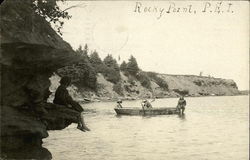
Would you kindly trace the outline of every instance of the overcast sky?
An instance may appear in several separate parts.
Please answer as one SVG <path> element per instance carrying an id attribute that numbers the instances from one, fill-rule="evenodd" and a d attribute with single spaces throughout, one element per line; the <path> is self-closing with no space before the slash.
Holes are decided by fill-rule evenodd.
<path id="1" fill-rule="evenodd" d="M 90 49 L 98 52 L 101 58 L 104 58 L 107 54 L 111 54 L 117 59 L 119 55 L 126 62 L 131 54 L 136 57 L 139 67 L 145 71 L 152 71 L 169 74 L 188 74 L 197 75 L 202 71 L 205 76 L 210 75 L 214 77 L 232 79 L 237 83 L 239 89 L 249 89 L 249 4 L 247 1 L 243 2 L 234 1 L 230 2 L 223 1 L 220 7 L 220 13 L 216 12 L 216 4 L 218 7 L 218 2 L 210 2 L 210 5 L 200 1 L 194 2 L 181 1 L 173 2 L 166 2 L 160 1 L 156 2 L 132 1 L 125 2 L 120 1 L 116 2 L 98 1 L 87 2 L 85 1 L 71 1 L 59 6 L 64 8 L 77 4 L 81 6 L 68 10 L 72 18 L 66 21 L 63 30 L 63 39 L 70 43 L 75 50 L 80 45 L 88 44 Z M 184 13 L 183 7 L 188 9 L 185 11 L 188 12 L 192 4 L 190 13 Z M 174 12 L 174 5 L 176 9 L 180 7 L 179 13 Z M 167 12 L 170 6 L 170 13 Z M 206 12 L 202 12 L 206 8 Z M 161 9 L 164 9 L 161 13 Z"/>

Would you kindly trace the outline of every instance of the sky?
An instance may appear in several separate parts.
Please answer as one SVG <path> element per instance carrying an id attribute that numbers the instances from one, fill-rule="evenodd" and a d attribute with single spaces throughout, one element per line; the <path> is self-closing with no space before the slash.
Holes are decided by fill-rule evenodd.
<path id="1" fill-rule="evenodd" d="M 63 9 L 75 5 L 79 6 L 69 9 L 68 11 L 72 18 L 64 21 L 65 23 L 62 30 L 64 40 L 68 42 L 75 50 L 80 45 L 88 44 L 90 51 L 96 50 L 102 59 L 108 54 L 112 54 L 115 59 L 121 58 L 120 63 L 124 60 L 127 61 L 132 54 L 136 58 L 139 66 L 142 70 L 170 74 L 185 74 L 198 75 L 202 71 L 204 76 L 212 76 L 218 78 L 233 79 L 237 84 L 240 90 L 249 89 L 249 3 L 241 1 L 240 2 L 234 1 L 228 2 L 223 0 L 222 4 L 215 1 L 211 2 L 197 1 L 170 1 L 172 2 L 159 1 L 70 1 L 58 5 Z"/>

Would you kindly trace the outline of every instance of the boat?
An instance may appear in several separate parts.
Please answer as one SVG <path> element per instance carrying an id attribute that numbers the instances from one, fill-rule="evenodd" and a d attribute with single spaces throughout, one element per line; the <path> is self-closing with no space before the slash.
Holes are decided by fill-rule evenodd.
<path id="1" fill-rule="evenodd" d="M 179 112 L 176 107 L 160 108 L 151 108 L 145 109 L 133 107 L 128 107 L 124 108 L 114 108 L 114 109 L 118 116 L 119 115 L 165 115 L 174 114 L 178 114 Z"/>

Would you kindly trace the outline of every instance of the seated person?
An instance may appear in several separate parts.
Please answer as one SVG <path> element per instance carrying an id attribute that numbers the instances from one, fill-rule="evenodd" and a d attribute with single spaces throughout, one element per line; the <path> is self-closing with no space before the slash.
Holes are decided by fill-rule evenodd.
<path id="1" fill-rule="evenodd" d="M 118 100 L 117 102 L 117 106 L 115 107 L 119 108 L 123 108 L 121 104 L 122 102 L 122 100 Z"/>
<path id="2" fill-rule="evenodd" d="M 77 129 L 84 131 L 86 130 L 89 131 L 89 129 L 85 124 L 83 115 L 83 111 L 84 111 L 80 104 L 73 100 L 71 96 L 69 94 L 67 89 L 66 88 L 70 85 L 71 81 L 70 77 L 68 77 L 64 76 L 66 77 L 62 77 L 60 81 L 60 85 L 57 89 L 55 95 L 55 97 L 53 101 L 54 104 L 63 105 L 71 108 L 79 112 L 78 119 L 78 124 Z"/>
<path id="3" fill-rule="evenodd" d="M 152 108 L 152 105 L 151 104 L 148 100 L 144 99 L 142 103 L 142 107 L 145 108 Z M 150 101 L 153 102 L 155 100 Z"/>

